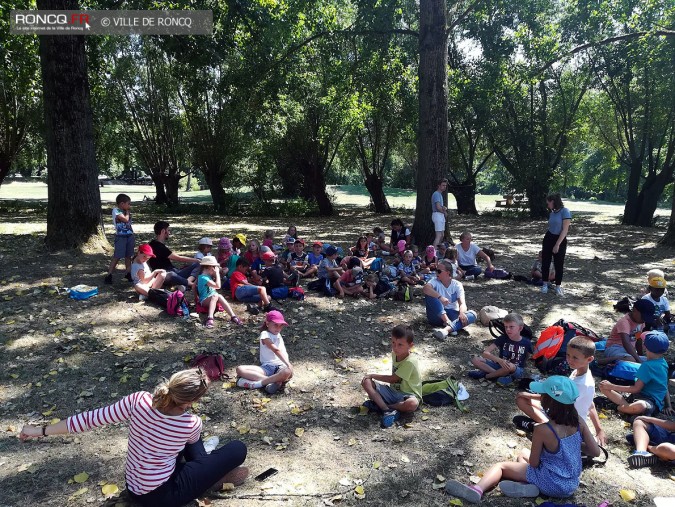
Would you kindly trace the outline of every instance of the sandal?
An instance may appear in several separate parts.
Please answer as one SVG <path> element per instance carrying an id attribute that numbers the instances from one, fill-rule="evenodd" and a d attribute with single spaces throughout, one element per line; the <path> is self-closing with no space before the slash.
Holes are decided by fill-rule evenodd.
<path id="1" fill-rule="evenodd" d="M 242 327 L 243 323 L 239 317 L 235 315 L 231 319 L 232 322 Z"/>
<path id="2" fill-rule="evenodd" d="M 204 326 L 205 327 L 210 329 L 214 327 L 214 320 L 213 318 L 209 318 L 205 321 Z"/>

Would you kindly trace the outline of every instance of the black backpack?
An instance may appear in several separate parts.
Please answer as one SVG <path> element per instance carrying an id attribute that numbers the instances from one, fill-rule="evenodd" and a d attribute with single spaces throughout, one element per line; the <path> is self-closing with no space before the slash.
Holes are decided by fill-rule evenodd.
<path id="1" fill-rule="evenodd" d="M 167 309 L 170 294 L 171 294 L 168 290 L 162 289 L 156 289 L 152 288 L 148 290 L 148 300 L 154 304 L 164 309 Z"/>
<path id="2" fill-rule="evenodd" d="M 505 329 L 502 317 L 497 319 L 491 319 L 488 324 L 489 330 L 491 334 L 495 339 L 505 334 Z M 524 324 L 521 332 L 521 336 L 528 339 L 533 340 L 533 333 L 530 327 Z"/>

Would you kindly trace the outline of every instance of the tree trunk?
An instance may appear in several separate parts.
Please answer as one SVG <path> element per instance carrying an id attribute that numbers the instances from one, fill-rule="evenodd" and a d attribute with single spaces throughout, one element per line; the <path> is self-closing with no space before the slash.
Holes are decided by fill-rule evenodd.
<path id="1" fill-rule="evenodd" d="M 222 179 L 220 175 L 217 171 L 204 168 L 202 170 L 206 183 L 210 192 L 215 209 L 219 211 L 224 211 L 226 206 L 227 196 L 222 185 Z"/>
<path id="2" fill-rule="evenodd" d="M 333 205 L 328 196 L 326 189 L 326 185 L 323 168 L 314 163 L 304 160 L 301 162 L 302 172 L 304 178 L 303 191 L 306 197 L 316 201 L 319 209 L 320 216 L 328 216 L 333 215 L 334 211 Z"/>
<path id="3" fill-rule="evenodd" d="M 475 182 L 465 183 L 458 185 L 449 185 L 448 190 L 455 197 L 457 205 L 457 211 L 459 215 L 465 214 L 476 215 L 478 214 L 475 201 Z"/>
<path id="4" fill-rule="evenodd" d="M 530 218 L 545 218 L 548 214 L 546 199 L 548 191 L 548 183 L 540 180 L 534 179 L 529 182 L 529 183 L 525 191 L 527 197 L 529 201 L 530 211 Z"/>
<path id="5" fill-rule="evenodd" d="M 629 225 L 634 225 L 642 227 L 649 227 L 653 226 L 653 222 L 654 214 L 658 205 L 658 201 L 667 185 L 672 181 L 673 166 L 669 167 L 665 167 L 656 175 L 652 174 L 646 178 L 638 194 L 635 207 L 634 220 Z M 626 218 L 624 215 L 624 223 Z"/>
<path id="6" fill-rule="evenodd" d="M 365 180 L 365 185 L 372 199 L 375 213 L 391 213 L 391 208 L 384 193 L 382 180 L 375 174 L 370 174 Z"/>
<path id="7" fill-rule="evenodd" d="M 672 189 L 672 196 L 671 213 L 667 229 L 665 234 L 658 243 L 665 246 L 675 246 L 675 184 L 673 184 Z"/>
<path id="8" fill-rule="evenodd" d="M 1 185 L 8 174 L 10 170 L 11 164 L 10 160 L 5 159 L 5 157 L 0 157 L 0 185 Z"/>
<path id="9" fill-rule="evenodd" d="M 637 217 L 639 211 L 638 206 L 638 193 L 640 178 L 642 171 L 642 164 L 641 160 L 632 160 L 630 166 L 630 170 L 628 179 L 627 198 L 622 221 L 622 225 L 633 225 L 636 223 Z"/>
<path id="10" fill-rule="evenodd" d="M 447 67 L 448 61 L 446 28 L 447 24 L 446 2 L 439 0 L 420 0 L 419 71 L 419 111 L 417 197 L 413 233 L 417 245 L 430 244 L 434 237 L 434 229 L 431 217 L 431 197 L 437 186 L 437 182 L 448 173 L 448 142 Z"/>
<path id="11" fill-rule="evenodd" d="M 94 240 L 105 240 L 101 226 L 101 203 L 97 177 L 98 173 L 95 155 L 93 121 L 91 109 L 84 36 L 59 35 L 55 36 L 40 36 L 40 58 L 42 74 L 43 95 L 48 174 L 48 202 L 46 246 L 52 250 L 79 248 Z M 38 0 L 38 8 L 44 10 L 79 10 L 75 0 Z"/>
<path id="12" fill-rule="evenodd" d="M 155 204 L 165 205 L 169 203 L 166 193 L 163 180 L 164 179 L 160 176 L 152 174 L 151 178 L 155 186 L 156 191 Z"/>
<path id="13" fill-rule="evenodd" d="M 170 173 L 164 178 L 164 183 L 165 185 L 167 202 L 169 206 L 175 206 L 179 204 L 179 185 L 181 177 L 179 173 Z"/>

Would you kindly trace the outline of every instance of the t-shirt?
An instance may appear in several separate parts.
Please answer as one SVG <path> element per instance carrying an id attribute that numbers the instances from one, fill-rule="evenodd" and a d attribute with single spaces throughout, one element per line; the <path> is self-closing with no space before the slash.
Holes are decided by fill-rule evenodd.
<path id="1" fill-rule="evenodd" d="M 552 211 L 549 215 L 548 231 L 552 234 L 558 235 L 562 232 L 563 220 L 567 219 L 571 220 L 572 217 L 569 208 L 564 207 L 557 211 Z"/>
<path id="2" fill-rule="evenodd" d="M 660 316 L 666 312 L 670 312 L 670 306 L 668 301 L 665 296 L 661 296 L 658 301 L 654 300 L 651 296 L 651 294 L 646 294 L 641 298 L 647 300 L 653 303 L 655 307 L 655 316 Z"/>
<path id="3" fill-rule="evenodd" d="M 125 214 L 124 210 L 114 207 L 112 211 L 112 219 L 115 230 L 115 235 L 129 235 L 133 234 L 132 222 L 131 213 L 127 214 L 128 222 L 118 221 L 117 216 Z"/>
<path id="4" fill-rule="evenodd" d="M 418 271 L 421 269 L 422 263 L 422 258 L 419 256 L 417 256 L 413 258 L 412 263 L 416 270 Z"/>
<path id="5" fill-rule="evenodd" d="M 410 229 L 403 227 L 400 231 L 396 231 L 392 229 L 390 240 L 391 243 L 395 245 L 401 240 L 406 240 L 406 237 L 411 235 L 411 233 Z"/>
<path id="6" fill-rule="evenodd" d="M 147 262 L 142 263 L 134 262 L 131 267 L 131 272 L 132 280 L 134 285 L 143 284 L 138 276 L 138 272 L 142 270 L 146 278 L 151 275 L 151 271 L 147 263 Z"/>
<path id="7" fill-rule="evenodd" d="M 327 268 L 334 268 L 338 267 L 337 263 L 335 259 L 323 258 L 320 263 L 318 270 L 318 278 L 329 278 L 329 276 Z"/>
<path id="8" fill-rule="evenodd" d="M 512 341 L 507 335 L 502 335 L 495 339 L 494 343 L 499 349 L 499 357 L 508 361 L 520 367 L 524 367 L 527 358 L 532 352 L 531 340 L 521 337 L 518 342 Z"/>
<path id="9" fill-rule="evenodd" d="M 262 243 L 262 246 L 265 246 L 271 248 L 273 247 L 273 240 L 271 239 L 264 239 Z"/>
<path id="10" fill-rule="evenodd" d="M 414 265 L 412 262 L 409 264 L 405 264 L 404 262 L 400 262 L 398 266 L 398 271 L 403 274 L 407 276 L 411 276 L 416 274 L 416 270 Z"/>
<path id="11" fill-rule="evenodd" d="M 419 371 L 418 361 L 416 355 L 411 353 L 403 360 L 397 362 L 395 354 L 392 351 L 392 374 L 397 376 L 402 380 L 398 383 L 390 385 L 392 388 L 403 393 L 412 394 L 420 401 L 422 398 L 422 383 Z"/>
<path id="12" fill-rule="evenodd" d="M 367 247 L 364 251 L 364 249 L 353 248 L 352 251 L 352 255 L 361 259 L 367 258 L 369 255 L 369 250 Z"/>
<path id="13" fill-rule="evenodd" d="M 647 395 L 653 399 L 660 411 L 663 407 L 663 402 L 668 390 L 668 364 L 662 356 L 661 358 L 648 360 L 641 364 L 637 372 L 637 379 L 644 383 L 641 393 Z"/>
<path id="14" fill-rule="evenodd" d="M 247 278 L 245 274 L 237 270 L 230 276 L 230 283 L 231 293 L 233 300 L 236 300 L 235 294 L 236 290 L 239 286 L 245 284 L 242 282 L 248 282 Z"/>
<path id="15" fill-rule="evenodd" d="M 274 264 L 270 266 L 265 266 L 262 270 L 260 274 L 265 284 L 268 289 L 273 289 L 284 285 L 284 275 L 283 270 L 278 264 Z"/>
<path id="16" fill-rule="evenodd" d="M 197 281 L 197 286 L 200 302 L 202 302 L 213 295 L 218 294 L 215 288 L 208 285 L 208 283 L 214 281 L 209 275 L 205 274 L 200 274 Z"/>
<path id="17" fill-rule="evenodd" d="M 442 212 L 437 209 L 436 203 L 440 203 L 441 208 L 444 204 L 443 196 L 441 192 L 437 190 L 432 195 L 432 200 L 431 198 L 432 206 L 432 213 L 435 212 Z"/>
<path id="18" fill-rule="evenodd" d="M 422 264 L 426 267 L 431 267 L 432 264 L 436 264 L 437 262 L 437 257 L 435 256 L 430 259 L 429 259 L 426 255 L 422 257 Z"/>
<path id="19" fill-rule="evenodd" d="M 479 246 L 472 242 L 471 242 L 468 250 L 466 251 L 464 250 L 462 245 L 460 243 L 457 247 L 458 257 L 458 262 L 459 266 L 471 266 L 476 265 L 476 255 L 482 250 Z"/>
<path id="20" fill-rule="evenodd" d="M 320 263 L 323 259 L 324 258 L 322 254 L 316 255 L 315 256 L 314 252 L 310 252 L 309 254 L 308 252 L 307 258 L 309 265 L 313 266 L 315 265 L 319 265 Z"/>
<path id="21" fill-rule="evenodd" d="M 265 364 L 279 366 L 284 364 L 274 352 L 262 342 L 264 339 L 268 339 L 282 352 L 286 355 L 286 349 L 281 333 L 275 335 L 266 330 L 263 330 L 260 335 L 260 363 Z"/>
<path id="22" fill-rule="evenodd" d="M 342 285 L 349 287 L 355 286 L 355 285 L 363 283 L 363 274 L 361 273 L 355 278 L 352 269 L 348 269 L 341 275 L 339 279 Z"/>
<path id="23" fill-rule="evenodd" d="M 437 292 L 443 297 L 447 298 L 449 302 L 445 309 L 459 310 L 459 305 L 458 300 L 460 299 L 464 300 L 464 292 L 463 285 L 455 279 L 452 279 L 448 287 L 445 287 L 441 281 L 436 278 L 432 278 L 428 283 Z"/>
<path id="24" fill-rule="evenodd" d="M 290 266 L 294 267 L 299 268 L 306 266 L 307 262 L 307 257 L 308 257 L 307 253 L 303 252 L 300 254 L 293 252 L 288 256 L 287 261 Z"/>
<path id="25" fill-rule="evenodd" d="M 574 404 L 578 414 L 583 421 L 587 418 L 595 395 L 595 381 L 589 368 L 584 375 L 574 376 L 574 372 L 570 375 L 570 379 L 576 384 L 579 394 Z"/>
<path id="26" fill-rule="evenodd" d="M 168 480 L 174 472 L 179 454 L 187 443 L 195 443 L 199 439 L 202 428 L 202 422 L 199 416 L 187 413 L 175 416 L 167 416 L 152 407 L 152 393 L 141 391 L 130 394 L 112 405 L 72 416 L 67 419 L 68 433 L 79 433 L 107 425 L 129 420 L 128 448 L 125 469 L 125 477 L 128 489 L 135 494 L 141 495 L 154 490 Z"/>
<path id="27" fill-rule="evenodd" d="M 239 259 L 239 256 L 235 254 L 232 254 L 229 259 L 226 265 L 228 269 L 228 270 L 225 276 L 229 279 L 234 272 L 236 271 L 236 264 Z"/>
<path id="28" fill-rule="evenodd" d="M 255 255 L 252 251 L 248 250 L 244 253 L 244 257 L 249 263 L 251 266 L 254 262 L 254 261 L 260 258 L 260 256 L 257 252 Z"/>
<path id="29" fill-rule="evenodd" d="M 633 321 L 629 312 L 624 317 L 620 318 L 611 330 L 609 338 L 607 340 L 606 347 L 614 345 L 623 345 L 620 333 L 624 333 L 629 335 L 630 341 L 634 344 L 636 340 L 635 338 L 635 334 L 643 329 L 644 324 L 639 324 Z"/>
<path id="30" fill-rule="evenodd" d="M 173 271 L 174 267 L 169 257 L 173 252 L 163 243 L 154 238 L 149 243 L 156 257 L 148 259 L 148 264 L 152 270 L 161 269 L 168 271 Z"/>

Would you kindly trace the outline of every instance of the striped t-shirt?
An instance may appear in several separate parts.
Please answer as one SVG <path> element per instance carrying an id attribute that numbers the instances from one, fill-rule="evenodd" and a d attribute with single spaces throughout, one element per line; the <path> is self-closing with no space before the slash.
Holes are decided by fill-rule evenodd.
<path id="1" fill-rule="evenodd" d="M 152 394 L 142 391 L 128 395 L 113 405 L 71 416 L 66 420 L 69 433 L 79 433 L 109 424 L 130 420 L 127 458 L 125 467 L 127 486 L 134 494 L 141 495 L 154 490 L 168 480 L 175 468 L 177 457 L 187 443 L 194 443 L 199 439 L 202 427 L 202 421 L 198 416 L 186 413 L 176 416 L 167 416 L 152 407 Z"/>

